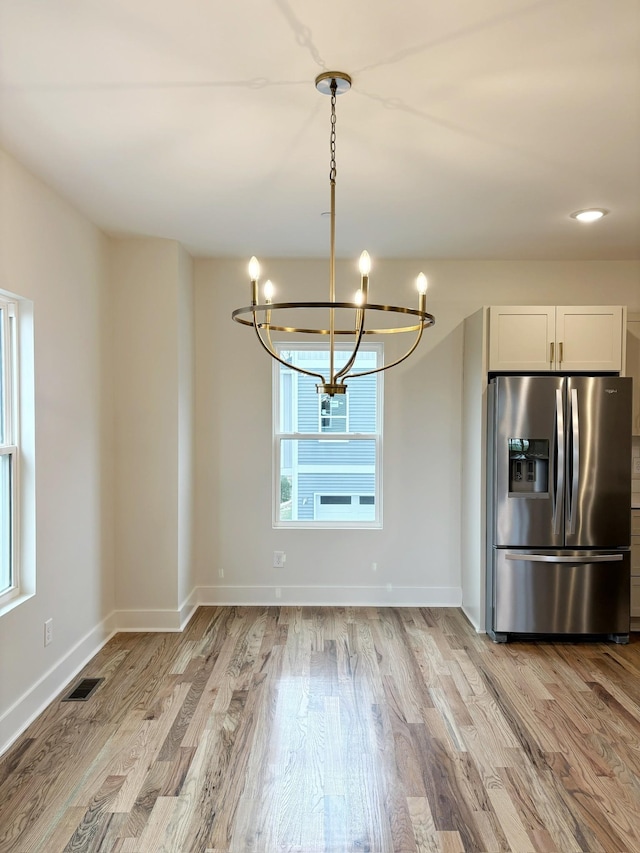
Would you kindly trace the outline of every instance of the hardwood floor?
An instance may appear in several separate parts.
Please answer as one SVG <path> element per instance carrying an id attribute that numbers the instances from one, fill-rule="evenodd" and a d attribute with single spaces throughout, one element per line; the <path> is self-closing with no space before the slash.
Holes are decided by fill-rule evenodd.
<path id="1" fill-rule="evenodd" d="M 0 852 L 49 853 L 76 851 L 199 853 L 294 853 L 468 851 L 640 851 L 640 636 L 632 636 L 631 645 L 514 643 L 502 647 L 475 633 L 458 610 L 442 609 L 201 607 L 183 634 L 118 634 L 86 668 L 82 675 L 106 679 L 86 704 L 54 701 L 0 761 Z"/>

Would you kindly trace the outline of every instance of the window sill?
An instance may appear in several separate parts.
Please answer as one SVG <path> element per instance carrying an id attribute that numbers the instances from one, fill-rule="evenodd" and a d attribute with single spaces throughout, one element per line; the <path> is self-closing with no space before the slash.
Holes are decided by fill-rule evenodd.
<path id="1" fill-rule="evenodd" d="M 23 592 L 19 592 L 19 593 L 10 598 L 8 597 L 3 601 L 0 600 L 0 618 L 26 601 L 34 596 L 36 594 L 31 592 L 27 593 Z"/>

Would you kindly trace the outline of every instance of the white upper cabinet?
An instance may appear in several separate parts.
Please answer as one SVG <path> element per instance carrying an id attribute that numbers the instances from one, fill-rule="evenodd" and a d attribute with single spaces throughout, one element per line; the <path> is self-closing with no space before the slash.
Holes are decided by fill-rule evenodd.
<path id="1" fill-rule="evenodd" d="M 556 309 L 556 338 L 558 342 L 557 365 L 555 369 L 574 372 L 595 371 L 621 371 L 623 366 L 622 358 L 623 346 L 623 310 L 621 306 L 563 306 Z"/>
<path id="2" fill-rule="evenodd" d="M 499 372 L 511 371 L 522 372 L 556 371 L 571 372 L 618 372 L 622 371 L 623 333 L 623 308 L 619 306 L 496 306 L 490 308 L 489 337 L 489 370 Z"/>
<path id="3" fill-rule="evenodd" d="M 554 370 L 551 365 L 554 357 L 556 324 L 556 306 L 496 306 L 489 309 L 489 371 L 520 371 L 525 372 Z"/>

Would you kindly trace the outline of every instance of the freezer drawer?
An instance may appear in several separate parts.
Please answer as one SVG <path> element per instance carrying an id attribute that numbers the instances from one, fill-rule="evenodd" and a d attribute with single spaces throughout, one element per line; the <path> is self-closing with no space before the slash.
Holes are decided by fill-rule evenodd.
<path id="1" fill-rule="evenodd" d="M 494 558 L 492 591 L 493 631 L 497 634 L 521 633 L 530 634 L 585 634 L 628 635 L 630 623 L 630 552 L 621 550 L 613 552 L 576 550 L 552 551 L 513 549 L 493 549 Z"/>

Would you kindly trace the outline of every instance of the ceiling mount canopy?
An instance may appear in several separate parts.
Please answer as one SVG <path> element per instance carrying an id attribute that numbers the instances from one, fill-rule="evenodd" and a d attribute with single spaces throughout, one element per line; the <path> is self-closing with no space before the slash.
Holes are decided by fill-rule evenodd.
<path id="1" fill-rule="evenodd" d="M 321 94 L 330 95 L 334 94 L 331 88 L 335 86 L 335 95 L 343 94 L 351 89 L 352 82 L 351 78 L 348 74 L 341 72 L 325 72 L 315 77 L 315 87 Z"/>
<path id="2" fill-rule="evenodd" d="M 359 261 L 360 285 L 352 301 L 338 301 L 336 297 L 335 276 L 335 206 L 336 168 L 336 98 L 351 88 L 351 76 L 342 72 L 324 72 L 315 79 L 316 90 L 331 97 L 330 158 L 330 196 L 331 200 L 330 221 L 329 301 L 285 302 L 273 302 L 274 287 L 270 281 L 265 282 L 263 294 L 264 302 L 259 302 L 259 287 L 260 265 L 254 256 L 249 263 L 249 276 L 251 284 L 251 305 L 233 310 L 231 318 L 240 324 L 253 327 L 261 345 L 272 358 L 291 369 L 319 380 L 316 386 L 318 392 L 332 396 L 346 393 L 346 380 L 386 370 L 401 363 L 412 354 L 420 342 L 424 329 L 434 324 L 435 317 L 426 311 L 427 279 L 421 272 L 417 278 L 418 308 L 369 303 L 369 278 L 371 263 L 368 253 L 363 251 Z M 309 371 L 283 360 L 278 353 L 272 340 L 272 332 L 302 335 L 329 335 L 329 370 L 327 375 Z M 414 337 L 405 354 L 390 363 L 372 370 L 352 372 L 364 335 L 413 333 Z M 298 311 L 304 312 L 304 318 L 311 312 L 321 311 L 328 322 L 320 326 L 307 327 L 296 324 L 288 325 L 284 318 Z M 403 325 L 379 328 L 368 328 L 367 321 L 378 312 L 404 315 L 407 322 Z M 352 338 L 351 352 L 343 366 L 336 370 L 336 336 Z M 337 314 L 348 319 L 337 323 Z"/>

